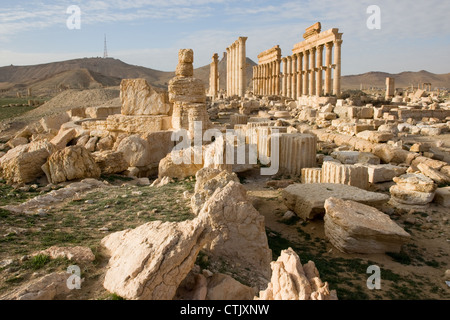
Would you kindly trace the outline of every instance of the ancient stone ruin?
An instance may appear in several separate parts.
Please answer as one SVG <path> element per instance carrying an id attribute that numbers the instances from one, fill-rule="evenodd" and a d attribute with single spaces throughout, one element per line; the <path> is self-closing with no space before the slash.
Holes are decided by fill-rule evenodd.
<path id="1" fill-rule="evenodd" d="M 448 209 L 450 205 L 450 144 L 442 137 L 450 132 L 450 100 L 429 87 L 410 91 L 396 87 L 394 78 L 386 78 L 386 91 L 376 96 L 362 91 L 357 95 L 351 95 L 341 88 L 341 53 L 342 35 L 336 27 L 323 32 L 319 22 L 306 29 L 302 41 L 293 46 L 292 53 L 284 58 L 278 45 L 259 53 L 250 87 L 247 83 L 246 37 L 240 37 L 226 49 L 226 95 L 219 91 L 219 57 L 213 53 L 208 84 L 194 77 L 194 53 L 192 49 L 179 49 L 175 75 L 164 90 L 142 78 L 121 80 L 115 103 L 75 108 L 57 115 L 48 115 L 22 128 L 0 146 L 0 171 L 6 199 L 0 210 L 1 244 L 37 239 L 40 233 L 47 232 L 43 242 L 53 244 L 19 257 L 1 247 L 0 272 L 12 273 L 0 279 L 27 279 L 7 292 L 0 291 L 2 299 L 73 299 L 90 296 L 82 288 L 79 297 L 60 284 L 69 276 L 60 272 L 22 277 L 21 270 L 29 270 L 27 260 L 44 254 L 46 260 L 69 259 L 95 270 L 95 276 L 86 276 L 84 281 L 99 291 L 131 300 L 234 300 L 334 300 L 351 297 L 352 286 L 367 274 L 358 274 L 352 268 L 367 270 L 368 261 L 394 268 L 409 258 L 411 263 L 402 272 L 408 276 L 415 275 L 416 269 L 444 265 L 447 256 L 443 249 L 448 241 Z M 47 225 L 60 238 L 64 244 L 54 246 Z M 90 246 L 97 249 L 96 255 L 79 239 L 86 234 Z M 26 229 L 13 224 L 29 223 Z M 430 282 L 441 271 L 434 270 Z M 77 247 L 67 243 L 73 237 Z M 25 196 L 21 191 L 37 193 Z"/>

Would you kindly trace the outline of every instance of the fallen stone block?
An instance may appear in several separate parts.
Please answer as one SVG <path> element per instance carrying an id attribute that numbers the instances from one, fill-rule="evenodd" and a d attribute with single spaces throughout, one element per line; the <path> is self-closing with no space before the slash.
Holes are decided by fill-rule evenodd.
<path id="1" fill-rule="evenodd" d="M 326 183 L 322 183 L 318 184 L 295 184 L 290 186 L 283 190 L 282 195 L 284 203 L 288 208 L 296 213 L 301 219 L 313 219 L 322 216 L 325 212 L 324 206 L 325 200 L 331 197 L 355 201 L 372 206 L 379 207 L 389 200 L 389 196 L 384 194 L 371 192 L 352 186 Z"/>
<path id="2" fill-rule="evenodd" d="M 336 248 L 345 253 L 373 253 L 400 252 L 402 245 L 410 240 L 410 235 L 389 218 L 389 216 L 374 208 L 360 203 L 334 198 L 330 198 L 325 201 L 325 207 L 326 213 L 324 218 L 325 224 L 325 235 Z"/>

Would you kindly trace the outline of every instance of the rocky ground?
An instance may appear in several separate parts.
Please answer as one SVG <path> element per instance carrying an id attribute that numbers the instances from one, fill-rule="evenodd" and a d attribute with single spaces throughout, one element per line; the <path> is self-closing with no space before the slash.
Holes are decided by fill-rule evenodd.
<path id="1" fill-rule="evenodd" d="M 86 246 L 91 248 L 95 256 L 95 261 L 80 263 L 83 281 L 81 290 L 72 290 L 66 299 L 117 299 L 121 298 L 104 289 L 103 284 L 107 260 L 99 244 L 106 235 L 129 228 L 134 228 L 149 221 L 181 221 L 194 218 L 189 206 L 189 197 L 192 193 L 195 182 L 192 178 L 166 185 L 160 188 L 138 185 L 136 180 L 113 175 L 104 177 L 104 186 L 71 197 L 30 214 L 1 210 L 0 243 L 0 296 L 12 291 L 27 283 L 52 272 L 65 272 L 68 266 L 74 263 L 66 258 L 50 259 L 46 256 L 32 257 L 35 253 L 53 246 Z M 393 207 L 390 217 L 412 235 L 411 241 L 405 246 L 400 254 L 345 254 L 335 249 L 325 237 L 323 218 L 305 222 L 295 217 L 282 218 L 288 210 L 282 201 L 281 190 L 265 186 L 269 178 L 260 176 L 256 171 L 240 177 L 254 206 L 265 218 L 266 231 L 274 261 L 282 250 L 292 247 L 304 263 L 312 259 L 320 271 L 322 281 L 327 281 L 332 289 L 336 289 L 339 299 L 446 299 L 450 298 L 444 275 L 448 267 L 450 234 L 448 224 L 447 210 L 434 205 L 424 212 L 416 212 L 405 215 L 397 215 Z M 48 193 L 52 188 L 40 187 L 29 190 L 15 190 L 1 183 L 2 205 L 16 205 L 34 196 Z M 251 274 L 237 273 L 226 262 L 219 264 L 208 261 L 207 255 L 201 252 L 196 263 L 205 269 L 230 275 L 244 284 L 251 284 Z M 370 290 L 366 288 L 367 268 L 371 265 L 377 265 L 381 268 L 382 290 Z M 62 184 L 52 187 L 56 189 L 63 188 Z"/>

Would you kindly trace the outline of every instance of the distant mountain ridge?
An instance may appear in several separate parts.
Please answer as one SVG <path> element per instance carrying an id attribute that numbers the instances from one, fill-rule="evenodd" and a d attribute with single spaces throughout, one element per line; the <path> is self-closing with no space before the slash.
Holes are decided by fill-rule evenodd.
<path id="1" fill-rule="evenodd" d="M 167 88 L 168 82 L 175 76 L 175 72 L 165 72 L 139 66 L 131 65 L 114 58 L 85 58 L 28 66 L 10 66 L 0 67 L 0 93 L 9 94 L 19 91 L 24 92 L 31 87 L 34 95 L 51 95 L 62 89 L 84 89 L 115 86 L 120 84 L 121 79 L 130 78 L 144 78 L 153 86 Z M 426 71 L 404 72 L 397 74 L 393 74 L 382 72 L 370 72 L 358 75 L 342 76 L 342 90 L 374 87 L 385 88 L 385 77 L 393 77 L 396 82 L 396 87 L 401 88 L 420 85 L 424 83 L 431 83 L 433 87 L 450 88 L 450 74 L 435 74 Z M 194 76 L 204 81 L 206 89 L 209 84 L 210 65 L 194 69 Z M 222 57 L 219 63 L 219 84 L 221 89 L 226 89 L 226 57 Z M 252 77 L 252 67 L 257 64 L 247 57 L 247 84 L 251 87 Z"/>

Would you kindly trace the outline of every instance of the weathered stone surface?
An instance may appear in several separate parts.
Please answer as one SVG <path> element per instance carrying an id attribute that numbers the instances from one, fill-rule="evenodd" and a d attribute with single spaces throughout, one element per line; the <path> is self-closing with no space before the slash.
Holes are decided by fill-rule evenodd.
<path id="1" fill-rule="evenodd" d="M 435 196 L 434 201 L 444 207 L 449 208 L 450 208 L 450 187 L 446 187 L 442 188 L 437 188 Z"/>
<path id="2" fill-rule="evenodd" d="M 45 173 L 49 182 L 54 184 L 70 180 L 86 178 L 99 178 L 101 173 L 100 169 L 89 152 L 85 148 L 78 146 L 69 146 L 52 154 L 44 165 L 42 165 L 42 169 Z"/>
<path id="3" fill-rule="evenodd" d="M 426 176 L 433 180 L 433 181 L 439 185 L 449 184 L 450 182 L 450 177 L 443 173 L 431 167 L 424 163 L 421 163 L 417 165 L 418 169 Z"/>
<path id="4" fill-rule="evenodd" d="M 70 129 L 66 130 L 60 130 L 58 133 L 50 142 L 56 146 L 57 150 L 60 150 L 66 147 L 69 142 L 76 137 L 77 133 L 76 129 Z"/>
<path id="5" fill-rule="evenodd" d="M 364 131 L 357 134 L 357 137 L 360 138 L 367 140 L 371 142 L 378 143 L 386 142 L 390 140 L 394 137 L 394 134 L 390 132 L 376 131 Z"/>
<path id="6" fill-rule="evenodd" d="M 301 182 L 302 184 L 313 183 L 321 183 L 322 175 L 322 169 L 320 168 L 303 168 L 301 171 Z"/>
<path id="7" fill-rule="evenodd" d="M 203 168 L 203 157 L 201 154 L 200 157 L 201 163 L 196 164 L 194 152 L 194 148 L 190 147 L 186 153 L 182 150 L 178 151 L 174 151 L 170 153 L 164 158 L 159 162 L 158 172 L 158 176 L 161 178 L 166 176 L 172 178 L 183 179 L 190 176 L 194 176 L 199 170 Z M 183 155 L 186 154 L 187 156 L 184 162 L 183 160 Z M 179 160 L 181 163 L 177 164 Z M 175 156 L 175 159 L 172 157 Z"/>
<path id="8" fill-rule="evenodd" d="M 108 136 L 100 138 L 97 143 L 96 146 L 96 151 L 103 151 L 110 150 L 113 148 L 114 144 L 114 139 L 112 136 L 108 135 Z"/>
<path id="9" fill-rule="evenodd" d="M 49 248 L 35 253 L 31 256 L 35 256 L 40 254 L 49 256 L 53 259 L 60 258 L 67 258 L 67 259 L 78 263 L 87 262 L 91 262 L 95 260 L 95 257 L 91 249 L 87 247 L 78 246 L 72 247 L 63 247 L 53 246 Z"/>
<path id="10" fill-rule="evenodd" d="M 115 106 L 99 106 L 95 107 L 87 107 L 85 110 L 86 116 L 90 118 L 97 119 L 104 119 L 111 115 L 118 114 L 120 114 L 122 109 L 119 105 L 119 107 Z"/>
<path id="11" fill-rule="evenodd" d="M 442 161 L 430 159 L 430 158 L 420 156 L 416 158 L 411 162 L 411 164 L 410 169 L 408 169 L 408 173 L 412 173 L 418 171 L 420 171 L 418 167 L 419 164 L 425 164 L 432 168 L 437 170 L 441 170 L 443 167 L 448 166 L 448 163 Z"/>
<path id="12" fill-rule="evenodd" d="M 123 153 L 119 151 L 114 151 L 108 150 L 110 151 L 100 151 L 92 153 L 92 156 L 100 169 L 102 174 L 107 174 L 120 173 L 126 170 L 129 166 L 125 158 Z"/>
<path id="13" fill-rule="evenodd" d="M 389 191 L 392 198 L 395 202 L 390 202 L 394 204 L 397 202 L 401 204 L 410 205 L 421 205 L 423 206 L 428 204 L 433 201 L 436 192 L 422 192 L 410 190 L 406 190 L 402 189 L 399 185 L 395 185 L 390 187 Z"/>
<path id="14" fill-rule="evenodd" d="M 389 216 L 376 209 L 366 205 L 352 201 L 348 201 L 332 197 L 325 201 L 326 214 L 324 218 L 325 224 L 325 234 L 332 244 L 341 251 L 347 253 L 373 253 L 400 252 L 401 246 L 410 239 L 410 235 L 389 218 Z"/>
<path id="15" fill-rule="evenodd" d="M 136 228 L 113 233 L 102 239 L 101 243 L 108 251 L 111 256 L 108 265 L 103 285 L 108 291 L 113 292 L 127 299 L 152 300 L 169 300 L 173 298 L 180 284 L 193 267 L 198 253 L 209 239 L 210 232 L 205 221 L 200 218 L 177 223 L 156 221 L 147 223 Z"/>
<path id="16" fill-rule="evenodd" d="M 164 130 L 168 130 L 172 128 L 172 117 L 163 115 L 148 116 L 148 115 L 135 116 L 118 114 L 120 115 L 115 115 L 109 116 L 104 124 L 105 128 L 100 128 L 111 132 L 126 133 L 130 135 L 135 134 L 145 134 L 151 132 L 155 132 Z M 83 126 L 84 128 L 86 126 L 84 121 Z M 100 121 L 96 121 L 97 123 Z"/>
<path id="17" fill-rule="evenodd" d="M 394 177 L 397 177 L 406 173 L 407 167 L 394 166 L 389 164 L 379 164 L 377 165 L 364 165 L 367 167 L 369 183 L 378 183 L 392 181 Z"/>
<path id="18" fill-rule="evenodd" d="M 282 194 L 284 203 L 288 208 L 296 213 L 300 217 L 304 219 L 312 219 L 325 213 L 324 204 L 326 199 L 333 197 L 347 200 L 351 200 L 373 206 L 380 206 L 389 200 L 389 196 L 384 194 L 366 191 L 353 186 L 325 183 L 321 183 L 319 184 L 295 184 L 290 186 L 283 190 Z"/>
<path id="19" fill-rule="evenodd" d="M 128 166 L 133 167 L 146 166 L 151 163 L 151 154 L 148 145 L 147 141 L 143 139 L 138 135 L 132 135 L 121 140 L 120 144 L 118 145 L 117 150 L 123 154 L 125 160 L 128 164 Z"/>
<path id="20" fill-rule="evenodd" d="M 70 117 L 67 113 L 63 113 L 57 115 L 45 117 L 40 120 L 40 123 L 44 131 L 59 130 L 62 124 L 66 123 L 66 122 L 70 121 Z"/>
<path id="21" fill-rule="evenodd" d="M 368 174 L 366 166 L 360 165 L 347 165 L 334 162 L 330 161 L 325 161 L 322 167 L 322 183 L 330 183 L 343 184 L 357 187 L 363 189 L 367 190 L 369 186 Z"/>
<path id="22" fill-rule="evenodd" d="M 282 251 L 277 261 L 271 262 L 272 276 L 266 290 L 260 291 L 258 300 L 337 300 L 337 295 L 335 290 L 329 290 L 328 282 L 322 283 L 319 277 L 319 273 L 312 261 L 302 266 L 300 259 L 295 251 L 290 248 Z"/>
<path id="23" fill-rule="evenodd" d="M 206 98 L 204 84 L 202 80 L 190 77 L 175 77 L 169 81 L 169 94 L 170 102 L 187 103 L 206 103 Z"/>
<path id="24" fill-rule="evenodd" d="M 336 151 L 331 154 L 333 156 L 343 164 L 355 164 L 357 163 L 359 158 L 360 152 L 356 151 Z"/>
<path id="25" fill-rule="evenodd" d="M 9 293 L 2 297 L 0 299 L 5 300 L 45 300 L 64 299 L 65 296 L 69 294 L 71 290 L 67 287 L 67 281 L 70 276 L 70 274 L 63 272 L 57 273 L 52 273 L 31 282 L 23 285 L 11 293 Z"/>
<path id="26" fill-rule="evenodd" d="M 396 204 L 418 206 L 425 206 L 432 202 L 434 198 L 437 186 L 434 181 L 422 174 L 406 174 L 393 179 L 396 184 L 389 189 L 391 196 L 391 202 L 394 206 Z"/>
<path id="27" fill-rule="evenodd" d="M 18 146 L 28 144 L 29 142 L 27 138 L 23 137 L 16 137 L 9 140 L 6 145 L 11 148 L 14 148 Z"/>
<path id="28" fill-rule="evenodd" d="M 8 151 L 4 156 L 0 158 L 0 166 L 3 178 L 10 184 L 14 184 L 29 183 L 42 176 L 43 174 L 41 167 L 47 160 L 50 154 L 55 151 L 54 145 L 44 140 L 41 141 L 33 142 L 29 144 L 19 146 Z"/>
<path id="29" fill-rule="evenodd" d="M 96 148 L 96 145 L 99 139 L 97 136 L 93 136 L 95 137 L 90 137 L 86 144 L 84 146 L 85 149 L 90 152 L 94 152 Z"/>
<path id="30" fill-rule="evenodd" d="M 195 175 L 196 178 L 195 191 L 194 195 L 191 198 L 191 206 L 195 214 L 199 213 L 207 199 L 219 188 L 223 188 L 231 181 L 239 182 L 239 179 L 235 173 L 231 173 L 218 169 L 206 167 L 198 171 Z"/>
<path id="31" fill-rule="evenodd" d="M 171 111 L 171 105 L 169 102 L 169 97 L 166 91 L 154 88 L 148 84 L 145 79 L 123 79 L 120 85 L 120 97 L 122 104 L 121 114 L 126 115 L 169 115 Z"/>
<path id="32" fill-rule="evenodd" d="M 380 158 L 369 152 L 359 152 L 357 164 L 358 163 L 373 165 L 379 165 L 380 163 Z"/>
<path id="33" fill-rule="evenodd" d="M 176 76 L 181 77 L 192 77 L 194 72 L 193 71 L 194 54 L 192 49 L 180 49 L 178 55 L 178 64 L 175 72 Z"/>
<path id="34" fill-rule="evenodd" d="M 316 153 L 317 139 L 314 135 L 308 134 L 281 134 L 279 142 L 280 144 L 279 156 L 280 170 L 281 171 L 287 174 L 300 175 L 302 168 L 309 168 L 316 167 Z"/>
<path id="35" fill-rule="evenodd" d="M 228 275 L 224 274 L 214 274 L 212 277 L 208 278 L 206 300 L 253 300 L 254 294 L 254 290 L 251 288 L 242 284 Z"/>
<path id="36" fill-rule="evenodd" d="M 422 174 L 406 174 L 399 177 L 393 178 L 394 182 L 398 185 L 402 187 L 402 189 L 407 190 L 422 192 L 433 192 L 436 190 L 436 186 L 433 181 L 429 178 Z"/>
<path id="37" fill-rule="evenodd" d="M 252 206 L 247 197 L 245 188 L 239 183 L 231 180 L 224 188 L 217 189 L 211 197 L 207 200 L 198 216 L 206 215 L 213 230 L 217 230 L 218 234 L 213 241 L 207 244 L 206 249 L 211 255 L 212 259 L 224 259 L 229 263 L 233 263 L 252 268 L 255 273 L 265 278 L 270 277 L 270 270 L 269 266 L 271 259 L 271 251 L 268 246 L 267 237 L 265 232 L 264 217 Z"/>

